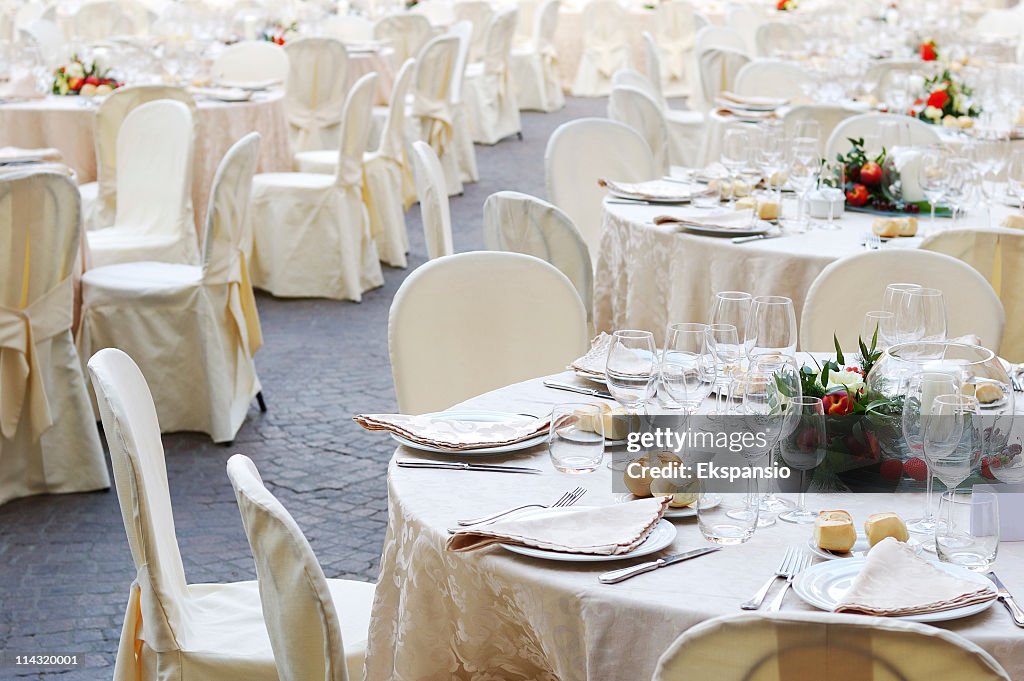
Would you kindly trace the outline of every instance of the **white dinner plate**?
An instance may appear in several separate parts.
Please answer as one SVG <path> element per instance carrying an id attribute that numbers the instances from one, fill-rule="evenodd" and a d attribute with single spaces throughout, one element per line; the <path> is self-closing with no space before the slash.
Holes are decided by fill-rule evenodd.
<path id="1" fill-rule="evenodd" d="M 811 551 L 816 555 L 824 559 L 829 560 L 857 558 L 862 558 L 866 556 L 871 547 L 866 535 L 858 529 L 856 542 L 850 551 L 845 553 L 835 552 L 820 548 L 814 540 L 813 533 L 808 541 L 808 545 Z M 915 554 L 919 555 L 923 549 L 923 545 L 918 539 L 911 537 L 906 544 L 914 550 Z"/>
<path id="2" fill-rule="evenodd" d="M 228 81 L 218 82 L 217 85 L 221 87 L 245 90 L 256 92 L 265 91 L 281 85 L 281 80 L 275 80 L 255 81 L 238 81 L 240 82 Z"/>
<path id="3" fill-rule="evenodd" d="M 530 557 L 553 561 L 568 562 L 601 562 L 634 558 L 650 555 L 667 547 L 673 542 L 676 536 L 676 527 L 663 517 L 644 541 L 632 551 L 623 554 L 613 555 L 577 554 L 506 544 L 498 544 L 503 548 L 509 551 Z M 535 515 L 546 515 L 584 508 L 598 508 L 596 507 L 543 508 L 534 512 L 522 514 L 519 518 L 531 517 Z"/>
<path id="4" fill-rule="evenodd" d="M 650 204 L 658 204 L 673 205 L 688 204 L 691 200 L 690 196 L 662 197 L 657 197 L 646 195 L 642 195 L 630 192 L 623 192 L 608 188 L 609 195 L 616 198 L 635 201 Z"/>
<path id="5" fill-rule="evenodd" d="M 718 237 L 734 237 L 755 236 L 765 234 L 774 229 L 775 225 L 759 220 L 754 226 L 738 228 L 722 228 L 711 226 L 699 225 L 695 223 L 680 223 L 679 228 L 688 232 L 700 235 Z"/>
<path id="6" fill-rule="evenodd" d="M 697 509 L 696 504 L 688 507 L 676 508 L 668 507 L 664 512 L 663 517 L 671 519 L 676 519 L 696 517 L 697 513 Z M 721 503 L 721 496 L 716 494 L 708 494 L 706 498 L 706 504 L 705 508 L 713 508 L 717 506 Z M 615 499 L 617 503 L 625 503 L 641 499 L 629 492 L 616 495 Z"/>
<path id="7" fill-rule="evenodd" d="M 793 582 L 793 589 L 801 599 L 810 605 L 826 611 L 833 611 L 840 600 L 850 588 L 854 580 L 865 564 L 865 558 L 852 558 L 847 560 L 833 560 L 816 564 L 801 572 Z M 994 600 L 943 611 L 901 616 L 892 618 L 911 621 L 926 622 L 948 621 L 973 615 L 984 611 L 997 601 Z M 931 561 L 936 567 L 954 576 L 988 588 L 995 593 L 995 586 L 983 575 L 972 572 L 960 566 L 935 561 Z"/>
<path id="8" fill-rule="evenodd" d="M 446 454 L 457 454 L 461 456 L 486 456 L 518 451 L 528 449 L 543 443 L 547 440 L 547 433 L 540 434 L 535 437 L 518 443 L 500 446 L 457 450 L 434 447 L 410 441 L 392 432 L 391 437 L 401 444 L 405 446 L 423 451 Z M 502 412 L 478 410 L 454 410 L 427 414 L 423 416 L 436 418 L 440 420 L 453 420 L 492 423 L 507 421 L 513 422 L 517 421 L 526 422 L 534 420 L 524 415 Z"/>
<path id="9" fill-rule="evenodd" d="M 596 376 L 592 374 L 579 371 L 574 371 L 575 375 L 586 380 L 603 385 L 607 385 L 607 381 L 605 376 Z"/>

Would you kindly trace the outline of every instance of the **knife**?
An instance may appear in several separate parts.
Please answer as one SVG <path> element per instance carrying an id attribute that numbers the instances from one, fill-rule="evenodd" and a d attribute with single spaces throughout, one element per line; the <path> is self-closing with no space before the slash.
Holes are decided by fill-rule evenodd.
<path id="1" fill-rule="evenodd" d="M 543 472 L 539 469 L 526 467 L 514 466 L 505 466 L 490 464 L 484 464 L 460 462 L 450 462 L 403 460 L 398 460 L 397 465 L 401 467 L 414 468 L 445 469 L 450 469 L 476 471 L 516 473 L 539 474 Z"/>
<path id="2" fill-rule="evenodd" d="M 614 399 L 610 392 L 597 389 L 595 389 L 554 381 L 546 380 L 542 383 L 547 387 L 554 389 L 563 390 L 605 399 Z"/>
<path id="3" fill-rule="evenodd" d="M 607 572 L 599 576 L 599 581 L 604 584 L 612 584 L 620 582 L 635 576 L 641 574 L 720 550 L 720 546 L 709 546 L 688 551 L 627 568 Z"/>
<path id="4" fill-rule="evenodd" d="M 997 588 L 998 594 L 998 598 L 1010 613 L 1015 623 L 1019 627 L 1024 627 L 1024 611 L 1015 601 L 1012 595 L 993 571 L 986 574 Z"/>
<path id="5" fill-rule="evenodd" d="M 782 233 L 777 233 L 773 234 L 766 233 L 752 236 L 731 238 L 732 243 L 737 244 L 741 244 L 760 240 L 764 240 L 778 238 L 784 236 Z"/>

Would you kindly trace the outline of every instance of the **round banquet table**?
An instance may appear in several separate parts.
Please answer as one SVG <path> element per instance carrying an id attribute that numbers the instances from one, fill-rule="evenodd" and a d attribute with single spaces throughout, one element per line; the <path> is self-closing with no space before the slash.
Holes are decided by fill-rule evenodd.
<path id="1" fill-rule="evenodd" d="M 870 232 L 875 215 L 847 211 L 837 222 L 839 230 L 816 230 L 736 245 L 728 238 L 697 235 L 683 231 L 676 225 L 654 226 L 653 219 L 660 215 L 700 215 L 699 210 L 681 206 L 616 204 L 605 198 L 602 241 L 597 261 L 594 290 L 594 317 L 597 330 L 610 331 L 620 328 L 651 329 L 660 344 L 662 332 L 670 322 L 708 320 L 713 293 L 732 289 L 758 295 L 778 295 L 792 298 L 799 321 L 806 294 L 817 275 L 829 264 L 842 257 L 864 252 L 864 236 Z M 923 236 L 889 240 L 882 249 L 915 248 L 922 242 Z M 986 225 L 987 213 L 979 209 L 960 219 L 958 226 Z M 998 225 L 1012 208 L 997 204 L 993 210 L 993 224 Z M 796 201 L 784 199 L 784 217 L 796 217 Z M 928 230 L 931 218 L 921 214 L 919 234 Z M 938 218 L 939 227 L 953 225 L 950 218 Z"/>
<path id="2" fill-rule="evenodd" d="M 228 103 L 197 97 L 199 124 L 193 155 L 192 199 L 198 230 L 204 223 L 208 196 L 216 170 L 223 156 L 233 143 L 250 132 L 255 131 L 261 134 L 261 151 L 257 172 L 287 171 L 291 169 L 291 158 L 283 93 L 279 91 L 255 94 L 249 102 Z M 95 133 L 95 103 L 78 97 L 49 96 L 38 100 L 11 102 L 0 105 L 0 146 L 15 146 L 29 148 L 54 147 L 62 153 L 64 163 L 74 170 L 80 184 L 96 180 Z"/>
<path id="3" fill-rule="evenodd" d="M 738 605 L 752 595 L 773 572 L 788 546 L 806 546 L 813 529 L 781 522 L 758 530 L 750 542 L 608 586 L 597 581 L 599 573 L 643 562 L 652 557 L 601 563 L 561 563 L 523 557 L 494 546 L 467 553 L 446 552 L 447 529 L 458 519 L 477 516 L 528 503 L 549 503 L 578 484 L 588 489 L 580 504 L 603 505 L 614 503 L 610 470 L 603 465 L 593 474 L 570 476 L 554 471 L 544 445 L 520 453 L 486 458 L 487 462 L 526 465 L 543 469 L 543 475 L 532 475 L 398 468 L 393 458 L 388 474 L 389 522 L 368 640 L 367 677 L 370 681 L 419 681 L 425 679 L 556 679 L 563 681 L 651 678 L 657 659 L 684 630 L 712 617 L 742 612 Z M 964 636 L 992 654 L 1013 678 L 1024 678 L 1024 637 L 999 603 L 980 614 L 937 625 Z M 558 403 L 594 399 L 545 387 L 538 378 L 485 394 L 457 406 L 541 415 Z M 860 522 L 872 512 L 896 511 L 906 518 L 919 513 L 923 499 L 919 494 L 808 495 L 808 508 L 845 508 Z M 1011 592 L 1024 595 L 1024 542 L 1002 542 L 995 568 Z M 694 519 L 673 520 L 679 534 L 662 556 L 706 545 Z M 813 610 L 790 591 L 782 613 Z M 400 446 L 395 458 L 442 458 Z M 556 379 L 584 384 L 567 371 Z"/>
<path id="4" fill-rule="evenodd" d="M 348 51 L 349 65 L 349 88 L 361 77 L 370 73 L 377 73 L 378 77 L 377 84 L 376 105 L 387 105 L 390 100 L 390 94 L 393 88 L 395 73 L 400 64 L 396 66 L 394 62 L 394 51 L 391 47 L 369 50 L 357 50 L 350 47 Z"/>

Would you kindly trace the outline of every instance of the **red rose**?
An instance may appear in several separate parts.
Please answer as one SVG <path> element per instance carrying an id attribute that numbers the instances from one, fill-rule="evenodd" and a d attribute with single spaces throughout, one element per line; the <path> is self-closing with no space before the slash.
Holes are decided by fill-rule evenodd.
<path id="1" fill-rule="evenodd" d="M 826 415 L 835 416 L 844 416 L 851 413 L 854 408 L 854 402 L 850 395 L 844 389 L 828 393 L 822 398 L 823 405 Z"/>
<path id="2" fill-rule="evenodd" d="M 924 61 L 936 61 L 937 56 L 934 43 L 927 42 L 920 45 L 920 58 Z"/>
<path id="3" fill-rule="evenodd" d="M 949 100 L 949 96 L 945 90 L 938 90 L 930 94 L 927 100 L 927 105 L 941 110 L 945 107 Z"/>

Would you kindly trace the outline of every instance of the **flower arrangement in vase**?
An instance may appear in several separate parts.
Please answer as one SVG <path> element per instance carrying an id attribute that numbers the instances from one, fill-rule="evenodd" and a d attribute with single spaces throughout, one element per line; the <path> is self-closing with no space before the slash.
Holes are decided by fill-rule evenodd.
<path id="1" fill-rule="evenodd" d="M 286 25 L 280 22 L 278 22 L 263 30 L 260 34 L 260 39 L 269 42 L 282 46 L 298 32 L 297 22 L 294 21 Z"/>
<path id="2" fill-rule="evenodd" d="M 109 70 L 102 70 L 96 62 L 86 63 L 74 54 L 69 62 L 59 67 L 54 71 L 51 92 L 56 95 L 67 96 L 80 96 L 87 97 L 107 95 L 123 85 L 109 75 Z"/>
<path id="3" fill-rule="evenodd" d="M 795 0 L 778 0 L 775 8 L 779 11 L 792 11 L 798 8 L 798 2 Z"/>
<path id="4" fill-rule="evenodd" d="M 982 109 L 970 99 L 974 91 L 965 84 L 954 79 L 950 70 L 946 69 L 941 73 L 926 80 L 924 84 L 925 95 L 915 101 L 915 108 L 921 107 L 917 117 L 924 122 L 931 124 L 941 124 L 947 127 L 970 128 L 973 124 L 973 119 L 981 115 Z"/>

